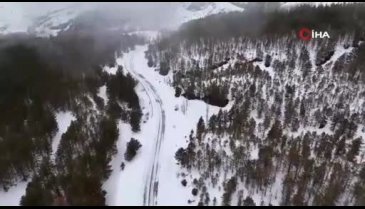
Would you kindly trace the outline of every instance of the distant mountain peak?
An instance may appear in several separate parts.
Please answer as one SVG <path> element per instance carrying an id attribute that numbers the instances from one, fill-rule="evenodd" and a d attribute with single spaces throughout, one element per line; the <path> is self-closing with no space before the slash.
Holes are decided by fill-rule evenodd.
<path id="1" fill-rule="evenodd" d="M 31 33 L 40 36 L 44 36 L 57 35 L 60 31 L 68 29 L 74 20 L 86 11 L 94 11 L 103 10 L 106 15 L 124 15 L 128 16 L 128 13 L 120 12 L 122 9 L 129 11 L 133 15 L 134 11 L 127 10 L 131 5 L 142 14 L 151 15 L 160 15 L 160 11 L 152 11 L 159 6 L 153 7 L 147 3 L 133 5 L 133 3 L 125 3 L 113 4 L 97 2 L 87 3 L 23 3 L 11 2 L 9 3 L 0 3 L 0 33 L 5 34 L 18 32 Z M 243 11 L 243 8 L 229 2 L 185 2 L 183 3 L 166 3 L 164 8 L 160 8 L 161 11 L 168 11 L 168 20 L 163 16 L 161 24 L 169 28 L 170 24 L 175 28 L 188 21 L 205 17 L 209 15 L 234 11 Z M 154 19 L 146 16 L 144 20 Z M 109 11 L 108 8 L 116 8 L 113 10 Z M 142 8 L 145 4 L 146 8 Z"/>
<path id="2" fill-rule="evenodd" d="M 184 3 L 182 8 L 178 11 L 178 18 L 181 24 L 182 23 L 187 22 L 191 20 L 196 19 L 202 18 L 206 16 L 215 14 L 219 13 L 223 13 L 237 11 L 243 11 L 244 9 L 233 4 L 229 2 L 192 2 L 188 3 Z"/>

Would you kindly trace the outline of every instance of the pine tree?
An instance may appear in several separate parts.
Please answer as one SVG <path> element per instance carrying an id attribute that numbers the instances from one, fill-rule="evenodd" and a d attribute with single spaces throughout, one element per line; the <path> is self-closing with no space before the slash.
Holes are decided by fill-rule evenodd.
<path id="1" fill-rule="evenodd" d="M 131 138 L 131 139 L 127 144 L 127 149 L 124 156 L 127 161 L 131 161 L 135 156 L 137 153 L 137 152 L 142 145 L 140 143 L 137 139 Z"/>
<path id="2" fill-rule="evenodd" d="M 201 116 L 198 122 L 197 127 L 196 138 L 197 138 L 199 143 L 201 143 L 202 139 L 202 134 L 204 133 L 205 129 L 205 125 L 204 121 L 202 117 Z"/>

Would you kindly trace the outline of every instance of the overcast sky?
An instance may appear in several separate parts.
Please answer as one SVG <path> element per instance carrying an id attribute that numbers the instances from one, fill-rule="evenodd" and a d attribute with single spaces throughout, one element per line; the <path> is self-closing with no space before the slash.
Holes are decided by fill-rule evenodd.
<path id="1" fill-rule="evenodd" d="M 138 22 L 142 22 L 146 24 L 158 24 L 163 22 L 165 26 L 171 23 L 175 20 L 176 14 L 176 10 L 181 3 L 163 2 L 156 2 L 152 3 L 144 2 L 0 2 L 0 24 L 10 22 L 15 25 L 14 27 L 19 27 L 19 31 L 31 23 L 29 22 L 37 17 L 41 16 L 53 11 L 69 7 L 76 8 L 81 10 L 88 9 L 108 9 L 115 15 L 121 15 L 129 17 Z"/>
<path id="2" fill-rule="evenodd" d="M 148 12 L 164 10 L 170 10 L 177 6 L 178 3 L 166 2 L 152 2 L 154 3 L 146 2 L 13 2 L 7 3 L 9 2 L 4 2 L 0 4 L 8 4 L 17 5 L 25 14 L 30 15 L 37 15 L 46 13 L 50 11 L 68 7 L 69 6 L 74 6 L 86 8 L 95 8 L 95 7 L 99 8 L 103 7 L 107 8 L 107 7 L 121 10 L 126 11 L 134 12 L 135 11 L 143 11 Z"/>

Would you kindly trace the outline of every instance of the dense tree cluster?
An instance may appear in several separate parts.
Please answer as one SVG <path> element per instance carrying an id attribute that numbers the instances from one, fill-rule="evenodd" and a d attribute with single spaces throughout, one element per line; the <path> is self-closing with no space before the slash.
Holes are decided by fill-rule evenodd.
<path id="1" fill-rule="evenodd" d="M 260 3 L 253 9 L 246 9 L 242 12 L 233 12 L 225 14 L 216 14 L 203 18 L 191 21 L 184 24 L 179 28 L 181 29 L 168 39 L 163 40 L 169 42 L 179 42 L 183 40 L 189 43 L 197 43 L 203 38 L 218 40 L 225 40 L 234 37 L 238 37 L 242 36 L 256 38 L 260 38 L 265 37 L 274 39 L 286 35 L 296 35 L 299 29 L 303 27 L 312 28 L 318 31 L 329 31 L 334 39 L 342 35 L 352 33 L 356 34 L 357 39 L 365 36 L 364 31 L 365 25 L 362 20 L 365 18 L 365 6 L 361 3 L 356 3 L 344 5 L 336 5 L 326 6 L 320 5 L 315 9 L 310 5 L 301 5 L 289 10 L 283 9 L 273 9 L 269 11 Z M 161 47 L 168 45 L 166 42 L 161 42 Z"/>
<path id="2" fill-rule="evenodd" d="M 125 158 L 127 161 L 131 161 L 135 156 L 137 153 L 137 152 L 142 145 L 141 145 L 139 141 L 133 138 L 131 138 L 131 139 L 127 144 L 127 148 L 125 154 Z"/>
<path id="3" fill-rule="evenodd" d="M 119 134 L 117 124 L 120 119 L 132 124 L 133 131 L 139 131 L 140 121 L 142 113 L 139 104 L 139 100 L 134 90 L 136 83 L 130 75 L 124 75 L 121 68 L 115 76 L 102 71 L 101 65 L 115 66 L 115 58 L 122 51 L 126 51 L 144 40 L 135 36 L 106 34 L 80 33 L 71 30 L 64 32 L 57 37 L 45 38 L 37 38 L 29 36 L 11 37 L 2 37 L 0 44 L 0 109 L 1 113 L 0 124 L 0 189 L 6 190 L 15 183 L 21 180 L 30 182 L 21 201 L 21 205 L 105 205 L 105 192 L 101 187 L 106 178 L 110 175 L 111 169 L 109 163 L 116 150 L 115 144 Z M 71 112 L 76 118 L 62 137 L 54 160 L 50 160 L 52 140 L 58 130 L 55 113 L 66 110 Z M 104 103 L 102 98 L 97 95 L 99 88 L 105 84 L 107 90 L 108 102 Z"/>
<path id="4" fill-rule="evenodd" d="M 116 75 L 107 77 L 109 78 L 107 84 L 107 90 L 108 94 L 112 101 L 122 102 L 126 102 L 128 104 L 128 108 L 131 108 L 131 112 L 129 114 L 129 121 L 132 127 L 132 131 L 140 131 L 140 123 L 142 115 L 141 109 L 139 104 L 139 100 L 134 88 L 136 86 L 136 82 L 128 73 L 125 77 L 121 66 L 118 66 L 118 71 L 117 69 Z M 117 105 L 116 103 L 112 105 Z"/>
<path id="5" fill-rule="evenodd" d="M 51 139 L 57 131 L 57 124 L 55 120 L 54 110 L 61 109 L 67 107 L 72 96 L 78 93 L 80 89 L 75 80 L 69 76 L 57 71 L 51 71 L 40 58 L 35 48 L 18 44 L 7 46 L 1 49 L 0 74 L 0 111 L 2 112 L 0 120 L 0 153 L 1 151 L 0 166 L 1 171 L 0 178 L 0 184 L 5 188 L 12 184 L 16 177 L 27 179 L 30 171 L 37 166 L 36 156 L 47 156 L 50 150 L 50 143 Z"/>
<path id="6" fill-rule="evenodd" d="M 263 24 L 259 26 L 265 28 L 260 36 L 250 37 L 243 28 L 252 31 L 247 22 L 255 19 L 246 17 L 252 13 L 235 13 L 214 16 L 188 23 L 174 36 L 159 40 L 149 47 L 147 54 L 157 64 L 161 56 L 169 55 L 171 69 L 173 73 L 173 86 L 182 90 L 182 95 L 190 99 L 202 99 L 211 92 L 229 100 L 233 104 L 221 109 L 218 114 L 211 115 L 206 122 L 201 118 L 197 123 L 197 129 L 191 132 L 188 145 L 177 150 L 175 158 L 181 167 L 188 172 L 199 172 L 199 177 L 196 181 L 185 177 L 188 183 L 193 183 L 201 193 L 197 199 L 199 205 L 216 205 L 218 200 L 222 205 L 364 205 L 362 176 L 364 165 L 363 141 L 365 134 L 363 125 L 365 121 L 363 96 L 365 92 L 363 55 L 364 47 L 361 36 L 364 24 L 356 19 L 364 14 L 364 5 L 355 5 L 323 7 L 316 9 L 305 6 L 286 12 L 265 12 Z M 336 35 L 328 39 L 301 42 L 290 32 L 303 25 L 321 30 L 331 29 Z M 203 192 L 206 188 L 219 189 L 221 196 L 208 197 L 210 192 Z M 329 14 L 334 18 L 328 19 Z"/>

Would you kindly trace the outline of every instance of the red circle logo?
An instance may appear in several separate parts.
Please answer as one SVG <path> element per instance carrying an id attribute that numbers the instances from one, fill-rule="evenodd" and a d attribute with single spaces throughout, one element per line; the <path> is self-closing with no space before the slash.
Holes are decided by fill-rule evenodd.
<path id="1" fill-rule="evenodd" d="M 299 38 L 305 41 L 308 41 L 312 39 L 311 30 L 307 28 L 302 28 L 300 29 L 298 35 L 299 33 Z"/>

